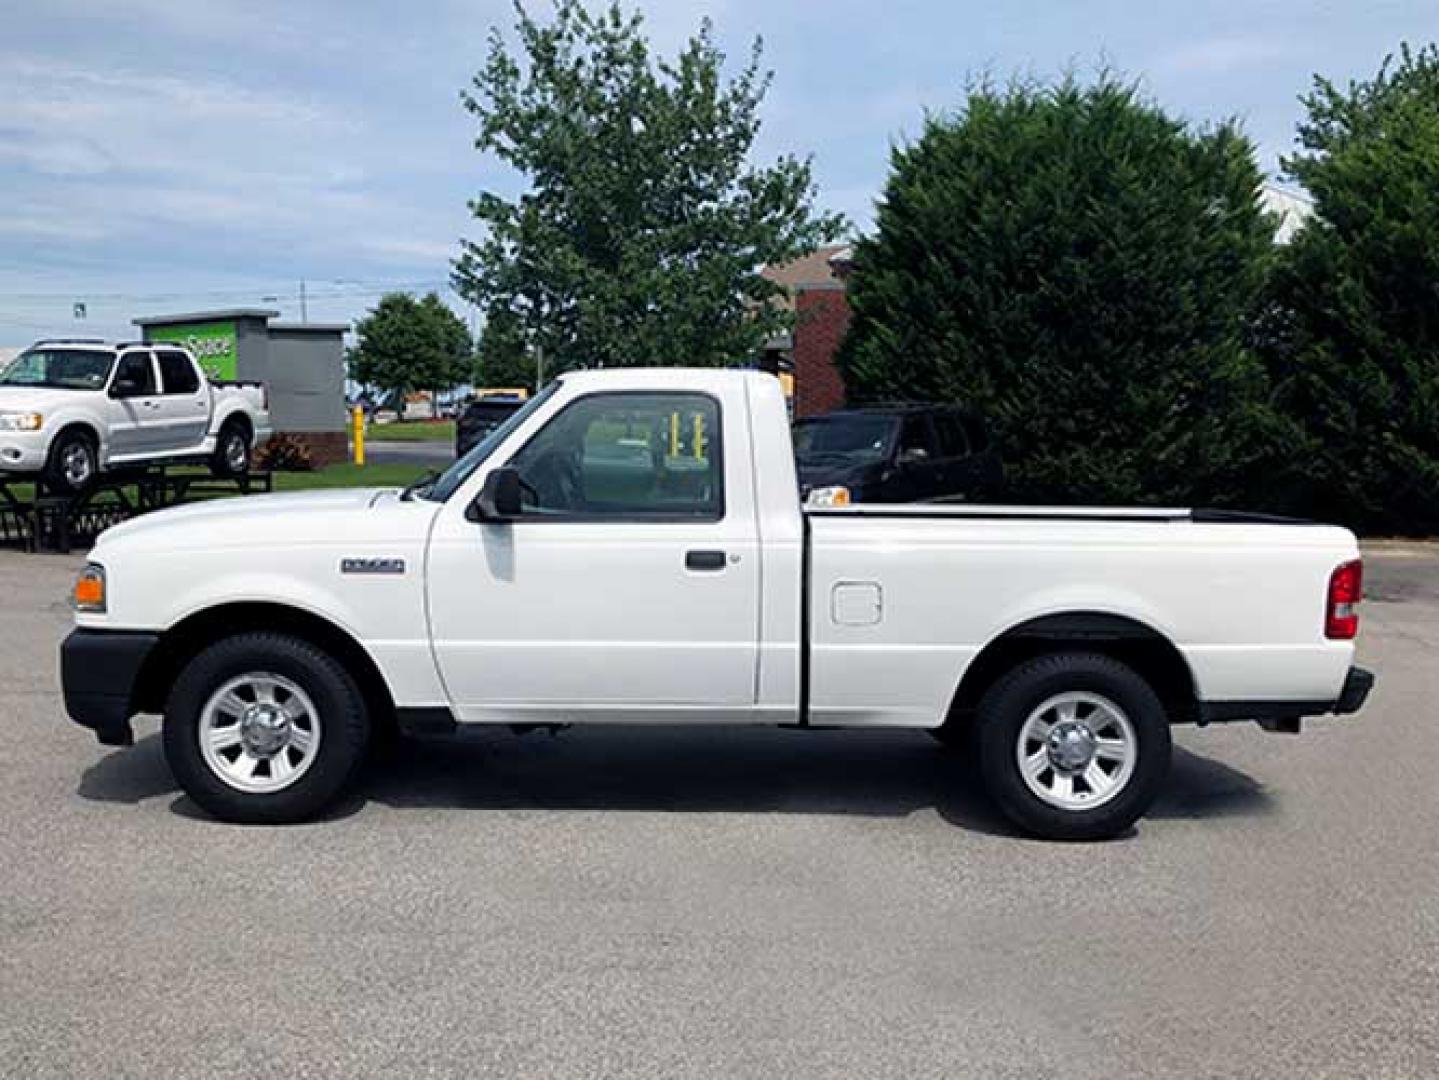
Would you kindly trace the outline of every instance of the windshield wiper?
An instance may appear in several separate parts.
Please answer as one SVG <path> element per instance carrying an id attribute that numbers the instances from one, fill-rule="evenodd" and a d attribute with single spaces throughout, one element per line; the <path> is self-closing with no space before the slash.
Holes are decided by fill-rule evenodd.
<path id="1" fill-rule="evenodd" d="M 439 471 L 431 469 L 403 489 L 400 497 L 401 501 L 410 501 L 413 497 L 434 486 L 441 476 Z"/>

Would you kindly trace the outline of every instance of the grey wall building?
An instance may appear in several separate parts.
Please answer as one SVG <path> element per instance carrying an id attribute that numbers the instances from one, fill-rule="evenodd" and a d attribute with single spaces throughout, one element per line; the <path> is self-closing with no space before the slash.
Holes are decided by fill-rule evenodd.
<path id="1" fill-rule="evenodd" d="M 344 461 L 348 448 L 344 391 L 345 381 L 343 336 L 349 329 L 346 324 L 278 322 L 279 311 L 244 308 L 145 317 L 134 320 L 147 341 L 169 341 L 187 346 L 214 379 L 259 381 L 267 385 L 274 430 L 305 441 L 318 466 Z"/>

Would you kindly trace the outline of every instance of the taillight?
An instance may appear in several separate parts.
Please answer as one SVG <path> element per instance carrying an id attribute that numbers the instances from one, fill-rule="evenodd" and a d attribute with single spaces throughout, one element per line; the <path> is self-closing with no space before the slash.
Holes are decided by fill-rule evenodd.
<path id="1" fill-rule="evenodd" d="M 1329 580 L 1325 627 L 1326 638 L 1338 640 L 1352 640 L 1357 636 L 1359 621 L 1358 606 L 1362 596 L 1362 561 L 1356 560 L 1341 565 L 1334 570 Z"/>

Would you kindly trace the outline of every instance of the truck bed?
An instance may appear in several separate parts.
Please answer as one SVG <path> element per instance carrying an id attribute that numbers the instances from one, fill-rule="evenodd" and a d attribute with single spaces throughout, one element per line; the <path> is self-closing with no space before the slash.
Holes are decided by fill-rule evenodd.
<path id="1" fill-rule="evenodd" d="M 986 646 L 1025 625 L 1058 614 L 1090 613 L 1117 619 L 1172 642 L 1184 658 L 1200 703 L 1262 702 L 1276 693 L 1316 701 L 1336 698 L 1353 657 L 1349 644 L 1324 638 L 1323 615 L 1328 578 L 1338 564 L 1359 557 L 1352 535 L 1342 529 L 1248 515 L 1181 509 L 907 505 L 812 509 L 805 512 L 809 570 L 810 715 L 815 723 L 926 726 L 942 718 L 962 675 Z"/>

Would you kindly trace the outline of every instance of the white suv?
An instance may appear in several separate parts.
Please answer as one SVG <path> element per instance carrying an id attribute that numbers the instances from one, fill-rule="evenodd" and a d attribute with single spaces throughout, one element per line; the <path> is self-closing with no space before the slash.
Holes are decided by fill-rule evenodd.
<path id="1" fill-rule="evenodd" d="M 261 383 L 211 383 L 186 349 L 165 343 L 105 343 L 93 341 L 54 340 L 38 342 L 11 362 L 0 375 L 0 473 L 40 474 L 50 487 L 73 492 L 86 488 L 102 470 L 131 465 L 205 459 L 217 475 L 235 476 L 247 471 L 251 449 L 270 435 L 267 394 Z"/>

